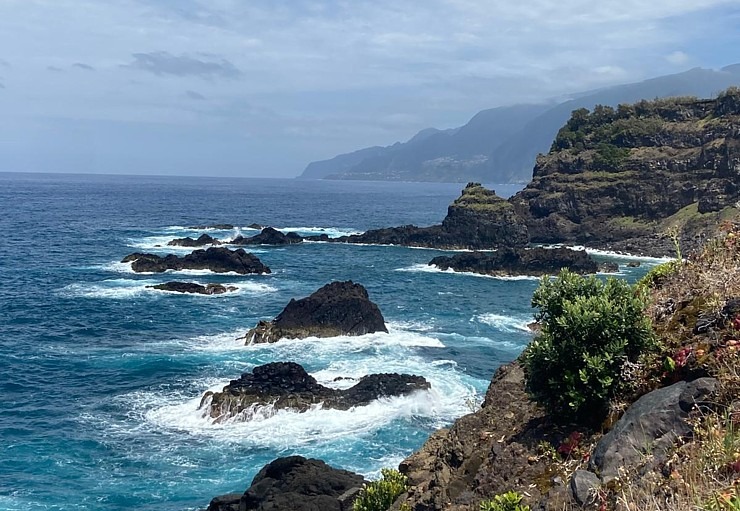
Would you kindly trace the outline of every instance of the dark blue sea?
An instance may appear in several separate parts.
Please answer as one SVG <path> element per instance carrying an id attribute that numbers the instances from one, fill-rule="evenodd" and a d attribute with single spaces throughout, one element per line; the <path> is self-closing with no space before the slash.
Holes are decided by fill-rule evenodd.
<path id="1" fill-rule="evenodd" d="M 249 179 L 66 175 L 0 174 L 0 510 L 193 510 L 205 507 L 216 494 L 245 491 L 256 472 L 275 457 L 295 454 L 322 458 L 331 464 L 373 477 L 420 447 L 430 433 L 478 407 L 495 368 L 516 357 L 531 338 L 526 326 L 532 317 L 530 301 L 537 279 L 494 278 L 437 271 L 425 264 L 440 251 L 407 248 L 309 243 L 285 247 L 258 247 L 251 251 L 273 270 L 272 275 L 246 276 L 191 272 L 139 275 L 118 261 L 131 252 L 172 253 L 167 240 L 204 233 L 187 226 L 226 222 L 242 228 L 207 233 L 223 238 L 257 233 L 243 226 L 256 223 L 305 234 L 342 235 L 382 226 L 438 223 L 460 190 L 460 184 L 378 183 Z M 404 372 L 426 376 L 433 390 L 411 397 L 387 400 L 346 411 L 316 409 L 302 414 L 266 410 L 249 422 L 213 423 L 198 407 L 203 392 L 218 389 L 243 372 L 270 361 L 297 361 L 323 384 L 334 385 L 337 376 L 357 377 L 374 372 Z M 262 319 L 271 319 L 292 299 L 305 296 L 332 280 L 350 280 L 364 284 L 386 318 L 391 333 L 297 341 L 247 347 L 236 339 Z M 225 283 L 239 287 L 236 293 L 214 296 L 177 295 L 146 288 L 170 280 Z M 645 271 L 650 261 L 633 270 L 621 259 L 620 274 L 631 280 Z M 494 186 L 501 195 L 509 196 L 516 187 Z"/>

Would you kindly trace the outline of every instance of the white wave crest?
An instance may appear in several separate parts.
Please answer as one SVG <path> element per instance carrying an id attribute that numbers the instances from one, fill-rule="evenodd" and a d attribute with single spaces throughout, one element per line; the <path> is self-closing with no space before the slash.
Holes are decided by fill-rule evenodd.
<path id="1" fill-rule="evenodd" d="M 493 327 L 502 332 L 517 332 L 515 331 L 531 332 L 531 331 L 528 325 L 534 320 L 531 317 L 527 319 L 501 315 L 490 313 L 477 315 L 472 317 L 470 321 L 476 321 Z"/>
<path id="2" fill-rule="evenodd" d="M 436 273 L 460 275 L 508 281 L 529 280 L 539 280 L 541 277 L 524 275 L 518 276 L 500 276 L 486 275 L 474 272 L 456 271 L 450 268 L 443 270 L 436 266 L 422 263 L 417 263 L 407 267 L 399 268 L 394 271 L 417 273 Z"/>
<path id="3" fill-rule="evenodd" d="M 211 295 L 191 293 L 183 293 L 153 289 L 151 286 L 162 283 L 156 280 L 109 279 L 98 283 L 77 283 L 66 286 L 59 291 L 62 296 L 73 298 L 131 299 L 147 294 L 155 295 L 157 294 L 179 296 L 194 296 L 206 298 L 222 298 L 242 294 L 260 295 L 274 292 L 278 289 L 266 284 L 253 282 L 233 283 L 223 283 L 227 287 L 235 287 L 236 291 Z M 193 282 L 202 285 L 207 285 L 200 282 Z"/>

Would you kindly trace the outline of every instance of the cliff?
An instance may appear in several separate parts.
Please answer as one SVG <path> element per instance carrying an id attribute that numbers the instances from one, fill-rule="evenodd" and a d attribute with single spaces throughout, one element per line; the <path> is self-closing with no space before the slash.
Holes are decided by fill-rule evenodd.
<path id="1" fill-rule="evenodd" d="M 574 111 L 571 118 L 558 133 L 548 154 L 538 157 L 532 181 L 509 201 L 527 225 L 531 241 L 537 243 L 579 243 L 595 246 L 671 253 L 671 241 L 655 239 L 670 230 L 677 230 L 684 244 L 694 247 L 700 245 L 703 234 L 737 212 L 736 203 L 740 196 L 740 90 L 732 87 L 715 99 L 677 98 L 641 102 L 616 108 L 597 106 L 592 112 L 582 109 Z"/>

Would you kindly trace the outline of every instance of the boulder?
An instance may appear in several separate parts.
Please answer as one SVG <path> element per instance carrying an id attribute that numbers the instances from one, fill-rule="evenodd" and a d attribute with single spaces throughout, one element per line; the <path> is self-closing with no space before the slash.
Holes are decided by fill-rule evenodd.
<path id="1" fill-rule="evenodd" d="M 529 275 L 536 276 L 558 274 L 563 267 L 580 274 L 595 273 L 599 270 L 599 265 L 583 250 L 573 250 L 565 247 L 550 249 L 538 247 L 529 249 L 502 248 L 492 252 L 476 252 L 462 253 L 451 256 L 438 256 L 431 260 L 428 264 L 444 270 L 451 269 L 458 271 L 472 272 L 489 275 Z"/>
<path id="2" fill-rule="evenodd" d="M 188 237 L 174 239 L 167 243 L 168 246 L 197 247 L 208 245 L 217 245 L 221 244 L 221 242 L 207 234 L 203 234 L 196 239 Z"/>
<path id="3" fill-rule="evenodd" d="M 196 283 L 173 281 L 165 283 L 146 287 L 149 288 L 165 291 L 210 295 L 221 294 L 238 290 L 238 288 L 233 286 L 227 286 L 220 284 L 214 284 L 210 283 L 204 286 Z"/>
<path id="4" fill-rule="evenodd" d="M 270 405 L 273 410 L 286 409 L 303 412 L 320 403 L 325 408 L 346 410 L 356 406 L 364 406 L 379 398 L 407 395 L 417 391 L 430 389 L 430 385 L 423 377 L 404 374 L 373 374 L 362 377 L 353 387 L 343 390 L 334 389 L 321 385 L 298 364 L 291 362 L 275 362 L 253 368 L 252 373 L 244 373 L 238 380 L 233 380 L 223 388 L 222 392 L 205 392 L 200 407 L 206 409 L 208 414 L 219 422 L 236 417 L 248 421 L 259 407 Z"/>
<path id="5" fill-rule="evenodd" d="M 262 321 L 245 335 L 246 344 L 275 342 L 283 338 L 330 337 L 345 335 L 360 335 L 376 332 L 387 332 L 383 317 L 377 305 L 370 300 L 366 289 L 362 285 L 347 281 L 327 284 L 309 296 L 298 300 L 292 299 L 280 314 L 270 322 Z"/>
<path id="6" fill-rule="evenodd" d="M 576 470 L 571 478 L 569 487 L 573 499 L 581 506 L 592 504 L 596 501 L 596 493 L 601 483 L 598 477 L 592 472 L 585 470 Z"/>
<path id="7" fill-rule="evenodd" d="M 252 223 L 247 226 L 250 229 L 261 230 L 265 227 L 261 225 L 256 223 Z"/>
<path id="8" fill-rule="evenodd" d="M 717 385 L 717 380 L 710 378 L 700 378 L 691 382 L 682 381 L 667 387 L 653 391 L 643 396 L 631 405 L 615 425 L 597 444 L 590 461 L 590 469 L 599 474 L 603 482 L 607 483 L 619 476 L 622 470 L 631 471 L 647 463 L 658 464 L 665 460 L 667 454 L 677 439 L 690 436 L 692 429 L 687 420 L 689 413 L 695 406 L 705 404 Z"/>
<path id="9" fill-rule="evenodd" d="M 154 254 L 138 253 L 131 254 L 125 257 L 122 262 L 131 262 L 133 272 L 148 272 L 159 273 L 169 270 L 209 270 L 219 273 L 235 272 L 240 274 L 263 273 L 271 273 L 270 269 L 266 266 L 255 256 L 241 249 L 231 250 L 224 247 L 212 247 L 205 250 L 197 250 L 181 258 L 172 254 L 162 257 Z"/>
<path id="10" fill-rule="evenodd" d="M 233 245 L 283 245 L 300 243 L 304 240 L 301 236 L 294 232 L 290 232 L 286 234 L 271 227 L 267 227 L 262 229 L 261 233 L 251 237 L 238 236 L 229 243 Z"/>
<path id="11" fill-rule="evenodd" d="M 344 470 L 336 469 L 317 459 L 307 459 L 300 456 L 291 456 L 277 459 L 262 468 L 254 478 L 250 487 L 241 497 L 239 508 L 213 508 L 209 506 L 208 511 L 230 511 L 236 509 L 243 511 L 350 511 L 351 507 L 343 506 L 341 498 L 346 493 L 363 486 L 367 481 L 360 475 Z M 232 500 L 234 496 L 224 496 L 227 502 Z"/>

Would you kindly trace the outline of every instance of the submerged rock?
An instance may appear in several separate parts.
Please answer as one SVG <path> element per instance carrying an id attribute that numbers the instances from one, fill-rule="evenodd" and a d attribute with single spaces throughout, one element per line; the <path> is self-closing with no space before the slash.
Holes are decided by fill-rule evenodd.
<path id="1" fill-rule="evenodd" d="M 360 475 L 344 470 L 336 469 L 317 459 L 307 459 L 300 456 L 292 456 L 277 459 L 262 468 L 254 478 L 251 485 L 243 495 L 232 494 L 215 497 L 206 511 L 277 511 L 281 510 L 302 511 L 350 511 L 352 502 L 344 497 L 368 482 Z"/>
<path id="2" fill-rule="evenodd" d="M 320 403 L 325 408 L 346 410 L 353 407 L 366 405 L 379 398 L 407 395 L 416 391 L 429 389 L 430 385 L 423 377 L 398 373 L 376 374 L 364 376 L 351 388 L 344 390 L 333 389 L 320 384 L 298 364 L 291 362 L 277 362 L 255 367 L 251 373 L 244 373 L 238 380 L 233 380 L 219 392 L 205 392 L 200 407 L 207 407 L 208 414 L 218 422 L 238 416 L 248 421 L 257 407 L 272 406 L 274 410 L 287 409 L 303 412 Z"/>
<path id="3" fill-rule="evenodd" d="M 210 295 L 221 294 L 238 290 L 238 288 L 233 286 L 227 286 L 220 284 L 214 284 L 210 283 L 204 286 L 196 283 L 173 281 L 161 284 L 146 287 L 149 288 L 165 291 L 169 291 L 174 292 Z"/>
<path id="4" fill-rule="evenodd" d="M 304 240 L 301 236 L 294 232 L 290 232 L 286 234 L 271 227 L 267 227 L 262 229 L 261 233 L 251 237 L 238 236 L 229 243 L 233 245 L 283 245 L 300 243 Z"/>
<path id="5" fill-rule="evenodd" d="M 370 300 L 366 289 L 362 285 L 347 281 L 327 284 L 306 298 L 297 300 L 292 299 L 281 313 L 271 321 L 261 321 L 245 335 L 246 344 L 275 342 L 283 338 L 329 337 L 344 335 L 361 335 L 377 332 L 387 332 L 383 317 L 377 305 Z"/>
<path id="6" fill-rule="evenodd" d="M 233 272 L 241 274 L 264 273 L 271 273 L 270 269 L 266 266 L 255 256 L 241 249 L 233 250 L 222 247 L 212 247 L 205 250 L 197 250 L 183 257 L 179 257 L 172 254 L 162 257 L 154 254 L 138 253 L 131 254 L 125 257 L 122 262 L 131 262 L 133 272 L 150 272 L 159 273 L 169 270 L 208 270 L 219 273 Z"/>
<path id="7" fill-rule="evenodd" d="M 218 245 L 222 243 L 218 239 L 214 238 L 207 234 L 203 234 L 196 239 L 188 237 L 174 239 L 167 243 L 168 247 L 169 246 L 196 247 L 208 245 Z"/>
<path id="8" fill-rule="evenodd" d="M 599 265 L 589 256 L 585 250 L 574 250 L 566 248 L 559 248 L 547 249 L 540 247 L 528 249 L 521 249 L 503 248 L 493 252 L 479 252 L 463 253 L 452 256 L 443 256 L 435 257 L 428 264 L 444 270 L 451 269 L 458 271 L 472 272 L 489 275 L 507 276 L 516 276 L 523 275 L 536 276 L 557 274 L 561 269 L 566 268 L 573 272 L 581 274 L 595 273 L 599 271 Z"/>

